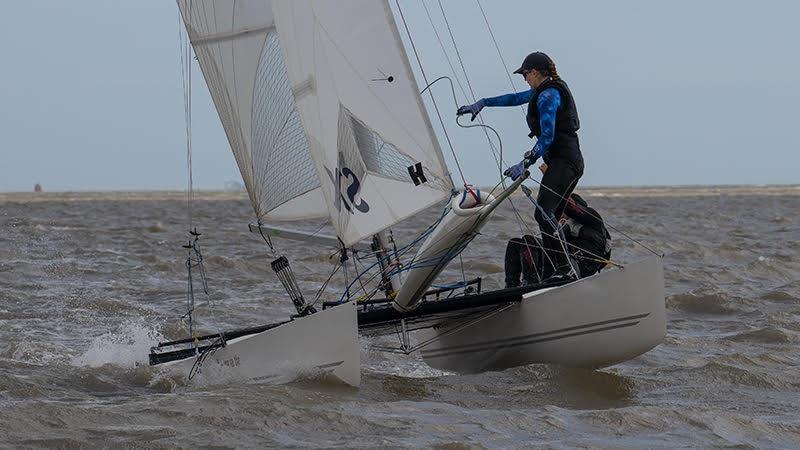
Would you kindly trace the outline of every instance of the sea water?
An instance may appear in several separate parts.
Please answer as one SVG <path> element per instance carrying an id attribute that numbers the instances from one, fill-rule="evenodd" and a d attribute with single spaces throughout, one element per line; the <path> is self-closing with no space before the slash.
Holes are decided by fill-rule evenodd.
<path id="1" fill-rule="evenodd" d="M 326 380 L 302 379 L 285 385 L 243 384 L 197 386 L 147 366 L 148 350 L 158 341 L 185 337 L 186 249 L 189 224 L 200 232 L 210 294 L 196 294 L 198 327 L 208 331 L 266 323 L 287 317 L 294 309 L 268 265 L 274 257 L 259 236 L 247 232 L 254 215 L 244 193 L 197 193 L 190 222 L 185 194 L 156 192 L 0 194 L 0 446 L 122 446 L 349 447 L 524 447 L 540 445 L 563 447 L 745 446 L 792 447 L 800 443 L 800 233 L 800 188 L 790 187 L 635 188 L 584 189 L 580 192 L 613 226 L 664 254 L 668 332 L 664 344 L 629 362 L 595 372 L 540 365 L 465 376 L 431 369 L 418 357 L 376 352 L 368 344 L 396 342 L 395 335 L 362 342 L 362 385 L 358 390 Z M 536 228 L 527 199 L 516 195 L 512 202 L 526 222 L 518 222 L 510 204 L 505 204 L 463 254 L 464 277 L 484 276 L 483 290 L 501 287 L 505 241 Z M 332 250 L 275 239 L 276 250 L 289 258 L 302 289 L 309 294 L 316 291 L 333 269 Z M 412 238 L 438 216 L 441 210 L 434 208 L 395 228 L 395 236 L 402 241 Z M 614 258 L 626 262 L 649 254 L 613 228 Z M 463 278 L 458 259 L 444 273 L 444 282 Z M 335 277 L 323 299 L 338 299 L 342 280 Z M 332 232 L 323 222 L 297 223 L 303 230 Z"/>

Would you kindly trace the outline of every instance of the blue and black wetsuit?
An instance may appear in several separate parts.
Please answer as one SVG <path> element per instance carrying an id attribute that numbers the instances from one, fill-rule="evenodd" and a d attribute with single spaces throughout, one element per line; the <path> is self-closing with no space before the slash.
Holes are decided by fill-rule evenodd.
<path id="1" fill-rule="evenodd" d="M 482 99 L 485 106 L 516 106 L 528 103 L 528 110 L 526 119 L 530 129 L 530 137 L 537 137 L 537 141 L 531 152 L 537 158 L 541 157 L 549 166 L 542 179 L 538 195 L 537 202 L 541 208 L 536 210 L 535 217 L 542 233 L 542 242 L 549 261 L 553 262 L 554 267 L 546 266 L 546 275 L 553 270 L 563 270 L 568 268 L 567 260 L 557 238 L 555 227 L 566 205 L 566 200 L 572 192 L 583 173 L 584 165 L 577 134 L 580 125 L 574 100 L 566 83 L 559 79 L 550 78 L 539 85 L 537 89 Z"/>

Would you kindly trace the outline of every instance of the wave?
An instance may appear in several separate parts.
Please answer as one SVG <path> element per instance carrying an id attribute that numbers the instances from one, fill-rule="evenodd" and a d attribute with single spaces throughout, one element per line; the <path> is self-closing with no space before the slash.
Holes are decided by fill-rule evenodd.
<path id="1" fill-rule="evenodd" d="M 703 385 L 712 386 L 718 386 L 722 383 L 766 389 L 782 389 L 792 387 L 784 382 L 778 377 L 762 372 L 757 373 L 743 367 L 739 367 L 714 361 L 705 364 L 701 366 L 688 369 L 683 369 L 683 376 L 687 376 L 693 380 L 703 379 Z"/>
<path id="2" fill-rule="evenodd" d="M 706 294 L 689 292 L 690 293 L 676 294 L 667 297 L 666 302 L 668 308 L 690 314 L 706 314 L 729 315 L 741 312 L 741 299 L 735 298 L 723 293 L 710 293 Z"/>
<path id="3" fill-rule="evenodd" d="M 786 343 L 790 341 L 789 335 L 784 331 L 775 327 L 768 326 L 768 327 L 742 332 L 726 338 L 728 340 L 736 342 L 747 342 L 768 344 L 773 343 Z"/>
<path id="4" fill-rule="evenodd" d="M 761 295 L 761 299 L 779 302 L 791 302 L 800 300 L 800 280 L 796 281 L 790 282 L 771 290 Z"/>

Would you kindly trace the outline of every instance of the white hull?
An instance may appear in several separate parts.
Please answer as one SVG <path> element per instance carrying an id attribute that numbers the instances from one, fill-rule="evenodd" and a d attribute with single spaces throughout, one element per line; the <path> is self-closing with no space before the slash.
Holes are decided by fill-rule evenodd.
<path id="1" fill-rule="evenodd" d="M 622 269 L 611 269 L 563 286 L 541 290 L 524 295 L 522 301 L 483 320 L 447 334 L 464 321 L 446 323 L 436 328 L 420 331 L 421 342 L 439 336 L 421 351 L 426 364 L 438 369 L 466 373 L 496 370 L 536 363 L 550 363 L 575 367 L 597 368 L 611 365 L 631 359 L 648 351 L 663 341 L 666 333 L 666 318 L 662 260 L 658 256 L 628 265 Z"/>
<path id="2" fill-rule="evenodd" d="M 480 206 L 464 209 L 459 206 L 460 195 L 455 196 L 451 199 L 449 211 L 423 243 L 414 258 L 415 263 L 423 263 L 418 267 L 409 270 L 405 275 L 405 279 L 393 303 L 394 308 L 399 311 L 409 311 L 415 308 L 430 285 L 439 274 L 460 251 L 460 246 L 467 243 L 477 234 L 496 208 L 510 195 L 518 188 L 527 177 L 527 172 L 525 177 L 520 177 L 496 197 L 484 192 L 480 194 Z"/>
<path id="3" fill-rule="evenodd" d="M 306 376 L 332 375 L 349 385 L 358 387 L 360 383 L 360 349 L 357 330 L 357 316 L 354 303 L 346 303 L 284 324 L 266 331 L 230 340 L 224 348 L 217 349 L 203 360 L 199 372 L 192 378 L 198 382 L 215 384 L 236 381 L 282 383 Z M 167 363 L 160 366 L 172 372 L 188 376 L 196 361 L 196 356 L 185 359 Z"/>

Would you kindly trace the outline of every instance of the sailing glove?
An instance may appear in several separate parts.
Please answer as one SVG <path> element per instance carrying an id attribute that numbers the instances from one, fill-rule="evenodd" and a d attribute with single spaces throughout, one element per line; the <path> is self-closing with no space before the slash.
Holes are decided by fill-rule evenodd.
<path id="1" fill-rule="evenodd" d="M 465 105 L 458 108 L 457 112 L 457 116 L 463 115 L 468 113 L 472 114 L 471 121 L 474 121 L 476 117 L 484 107 L 486 102 L 482 99 L 470 105 Z"/>
<path id="2" fill-rule="evenodd" d="M 515 180 L 521 176 L 523 176 L 526 170 L 526 159 L 517 164 L 510 167 L 504 172 L 504 175 L 509 177 L 513 180 Z"/>

